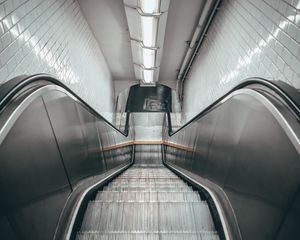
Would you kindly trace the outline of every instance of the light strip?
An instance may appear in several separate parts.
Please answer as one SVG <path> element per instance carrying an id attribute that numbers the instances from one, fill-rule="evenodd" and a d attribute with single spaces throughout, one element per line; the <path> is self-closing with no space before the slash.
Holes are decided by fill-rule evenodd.
<path id="1" fill-rule="evenodd" d="M 150 70 L 144 69 L 143 71 L 144 79 L 143 79 L 145 83 L 153 83 L 154 71 L 155 70 Z"/>
<path id="2" fill-rule="evenodd" d="M 141 30 L 142 36 L 141 40 L 143 47 L 141 48 L 142 52 L 142 66 L 146 69 L 143 69 L 143 81 L 146 83 L 154 83 L 154 72 L 153 68 L 155 67 L 156 57 L 156 51 L 150 48 L 156 48 L 157 33 L 158 29 L 158 17 L 153 15 L 158 14 L 160 7 L 160 0 L 139 0 L 139 6 L 141 10 L 145 15 L 140 15 L 141 23 Z"/>
<path id="3" fill-rule="evenodd" d="M 140 0 L 140 7 L 144 13 L 150 13 L 148 14 L 157 13 L 159 10 L 160 0 Z"/>
<path id="4" fill-rule="evenodd" d="M 141 16 L 142 37 L 142 41 L 145 47 L 154 47 L 156 42 L 156 36 L 158 24 L 157 18 L 156 17 L 146 16 Z"/>
<path id="5" fill-rule="evenodd" d="M 155 52 L 157 51 L 145 48 L 142 48 L 143 60 L 143 66 L 146 68 L 153 68 L 155 65 Z"/>

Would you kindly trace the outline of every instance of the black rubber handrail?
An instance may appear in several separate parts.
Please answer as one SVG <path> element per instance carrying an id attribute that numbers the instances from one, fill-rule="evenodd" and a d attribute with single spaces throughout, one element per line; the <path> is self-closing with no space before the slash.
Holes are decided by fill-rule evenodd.
<path id="1" fill-rule="evenodd" d="M 127 113 L 125 126 L 125 130 L 123 132 L 107 120 L 93 108 L 88 104 L 69 88 L 55 77 L 49 74 L 37 74 L 35 75 L 27 76 L 25 75 L 16 77 L 6 82 L 0 86 L 0 113 L 4 109 L 11 99 L 19 92 L 30 84 L 41 81 L 45 81 L 50 83 L 61 87 L 67 91 L 76 98 L 76 100 L 88 110 L 92 114 L 98 119 L 102 120 L 111 127 L 123 135 L 127 137 L 129 132 L 129 113 Z"/>
<path id="2" fill-rule="evenodd" d="M 294 88 L 286 83 L 279 81 L 271 81 L 261 78 L 249 78 L 244 81 L 236 86 L 223 96 L 210 105 L 174 132 L 172 130 L 172 126 L 170 114 L 168 110 L 167 112 L 168 135 L 171 136 L 175 134 L 192 123 L 205 115 L 214 107 L 218 104 L 225 98 L 233 92 L 239 89 L 245 88 L 251 85 L 259 85 L 264 86 L 273 91 L 280 96 L 293 111 L 299 120 L 300 118 L 300 93 Z M 20 76 L 12 79 L 6 82 L 0 86 L 0 112 L 13 97 L 21 90 L 30 84 L 35 82 L 42 81 L 46 81 L 59 86 L 63 88 L 73 95 L 87 110 L 98 118 L 103 120 L 110 126 L 123 135 L 128 137 L 129 129 L 129 112 L 127 113 L 124 132 L 116 127 L 95 110 L 88 104 L 83 100 L 68 87 L 53 76 L 48 74 L 38 74 L 30 76 Z"/>
<path id="3" fill-rule="evenodd" d="M 166 114 L 167 118 L 168 132 L 169 136 L 172 136 L 193 123 L 195 121 L 199 119 L 208 113 L 219 103 L 233 92 L 240 89 L 248 87 L 252 85 L 257 85 L 263 86 L 271 90 L 280 96 L 291 109 L 299 122 L 300 116 L 300 94 L 298 90 L 286 83 L 281 81 L 273 81 L 267 80 L 263 78 L 256 77 L 254 78 L 249 78 L 244 81 L 233 88 L 228 92 L 217 100 L 211 104 L 198 114 L 178 129 L 173 132 L 171 118 L 169 110 Z"/>

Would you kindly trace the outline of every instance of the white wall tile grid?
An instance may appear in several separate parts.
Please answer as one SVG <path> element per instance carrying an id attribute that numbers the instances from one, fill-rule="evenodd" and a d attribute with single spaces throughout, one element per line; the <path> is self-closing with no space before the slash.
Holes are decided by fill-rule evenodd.
<path id="1" fill-rule="evenodd" d="M 300 87 L 300 0 L 224 0 L 211 25 L 205 40 L 192 67 L 192 69 L 185 83 L 184 103 L 183 110 L 185 120 L 189 119 L 227 92 L 233 87 L 246 78 L 251 77 L 263 77 L 272 80 L 281 80 L 290 84 L 299 89 Z"/>
<path id="2" fill-rule="evenodd" d="M 113 107 L 114 95 L 111 75 L 102 53 L 95 38 L 82 14 L 78 1 L 72 0 L 0 0 L 0 84 L 14 77 L 22 74 L 49 73 L 56 75 L 59 79 L 65 83 L 75 92 L 99 112 L 113 112 Z"/>

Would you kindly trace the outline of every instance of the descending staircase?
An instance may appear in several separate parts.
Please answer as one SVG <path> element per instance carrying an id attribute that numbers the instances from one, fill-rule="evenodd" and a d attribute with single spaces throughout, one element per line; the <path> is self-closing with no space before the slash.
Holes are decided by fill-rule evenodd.
<path id="1" fill-rule="evenodd" d="M 201 200 L 200 195 L 196 192 L 172 172 L 162 165 L 153 164 L 149 165 L 135 164 L 98 193 L 95 200 L 90 202 L 84 217 L 80 232 L 77 233 L 76 240 L 119 240 L 123 239 L 130 240 L 175 240 L 179 239 L 206 240 L 217 240 L 220 238 L 215 230 L 214 224 L 207 203 Z"/>

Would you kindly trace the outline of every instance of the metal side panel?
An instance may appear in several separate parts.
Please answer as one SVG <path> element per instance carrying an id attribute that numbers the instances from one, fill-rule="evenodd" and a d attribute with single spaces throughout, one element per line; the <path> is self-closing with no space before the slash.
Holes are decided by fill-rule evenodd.
<path id="1" fill-rule="evenodd" d="M 66 174 L 62 165 L 62 160 L 60 156 L 52 129 L 41 96 L 30 104 L 22 113 L 16 121 L 6 137 L 0 146 L 1 165 L 0 172 L 0 203 L 18 239 L 50 239 L 51 234 L 55 231 L 57 220 L 63 207 L 68 195 L 71 191 Z M 41 225 L 41 220 L 48 216 L 47 221 Z M 45 232 L 50 234 L 45 236 Z"/>
<path id="2" fill-rule="evenodd" d="M 76 184 L 79 180 L 85 177 L 96 173 L 96 169 L 100 174 L 104 168 L 100 159 L 96 157 L 89 158 L 88 145 L 87 143 L 86 124 L 91 124 L 91 120 L 86 122 L 85 122 L 79 118 L 79 111 L 74 100 L 69 97 L 65 94 L 57 91 L 53 92 L 49 92 L 43 96 L 45 103 L 60 149 L 64 162 L 72 184 Z M 97 136 L 93 140 L 93 145 L 98 147 L 94 150 L 99 152 L 100 147 Z M 80 116 L 82 119 L 84 114 L 89 115 L 89 113 L 84 113 L 85 109 L 80 112 Z M 96 128 L 92 133 L 97 134 Z"/>
<path id="3" fill-rule="evenodd" d="M 20 239 L 29 240 L 33 239 L 40 240 L 52 239 L 56 233 L 58 222 L 74 189 L 78 190 L 78 186 L 82 183 L 83 178 L 94 178 L 97 173 L 108 173 L 103 156 L 100 136 L 105 128 L 111 143 L 108 147 L 114 147 L 117 142 L 129 141 L 125 136 L 71 93 L 60 87 L 42 82 L 27 86 L 10 99 L 2 110 L 0 117 L 0 209 L 1 237 L 7 239 Z M 111 151 L 115 157 L 111 161 L 111 165 L 122 169 L 130 164 L 132 157 L 132 146 L 128 146 L 126 150 L 115 149 Z M 80 189 L 82 195 L 85 190 Z M 113 172 L 118 170 L 114 167 Z"/>
<path id="4" fill-rule="evenodd" d="M 296 196 L 300 185 L 300 125 L 295 115 L 279 98 L 265 92 L 261 92 L 248 89 L 242 89 L 234 92 L 220 103 L 200 118 L 173 135 L 166 138 L 166 163 L 172 163 L 217 185 L 220 192 L 225 192 L 225 199 L 228 203 L 228 207 L 234 211 L 234 218 L 231 222 L 237 222 L 242 239 L 276 239 L 289 229 L 293 231 L 289 236 L 298 236 L 300 232 L 295 226 L 299 223 L 298 205 Z M 190 137 L 195 133 L 195 145 L 190 149 Z M 295 209 L 295 214 L 290 213 L 291 208 Z M 193 156 L 193 161 L 189 160 L 191 152 Z"/>

